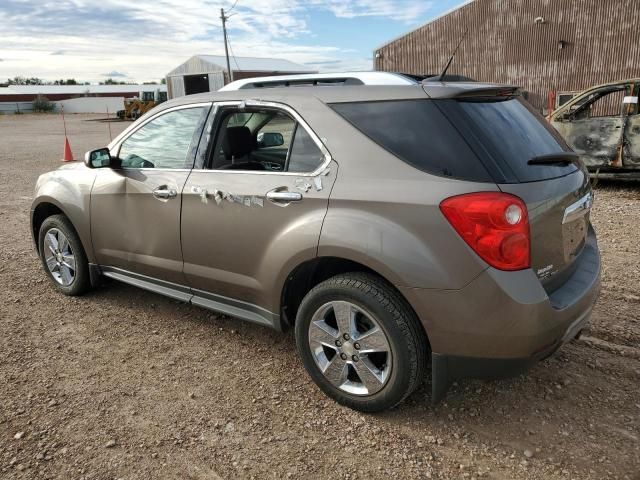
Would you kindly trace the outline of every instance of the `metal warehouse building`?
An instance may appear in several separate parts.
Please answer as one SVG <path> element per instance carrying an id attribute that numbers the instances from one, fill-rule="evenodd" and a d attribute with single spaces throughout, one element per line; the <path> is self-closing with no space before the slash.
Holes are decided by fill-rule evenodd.
<path id="1" fill-rule="evenodd" d="M 557 105 L 557 99 L 568 97 L 562 93 L 582 90 L 590 86 L 617 80 L 640 76 L 640 46 L 637 41 L 640 28 L 640 1 L 634 0 L 469 0 L 456 8 L 432 20 L 413 31 L 374 50 L 375 70 L 404 72 L 418 75 L 439 73 L 465 31 L 469 30 L 448 73 L 462 75 L 481 81 L 515 84 L 523 88 L 530 102 L 542 111 Z"/>
<path id="2" fill-rule="evenodd" d="M 169 98 L 204 92 L 215 91 L 229 83 L 226 60 L 226 56 L 206 55 L 195 55 L 166 75 L 167 81 Z M 230 56 L 230 64 L 234 80 L 256 77 L 290 74 L 298 74 L 317 73 L 317 71 L 309 67 L 282 59 L 246 57 L 238 57 Z"/>

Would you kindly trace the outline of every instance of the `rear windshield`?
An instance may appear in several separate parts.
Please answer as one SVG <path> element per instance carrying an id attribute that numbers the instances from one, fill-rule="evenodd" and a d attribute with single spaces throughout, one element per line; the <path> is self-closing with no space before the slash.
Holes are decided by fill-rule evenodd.
<path id="1" fill-rule="evenodd" d="M 485 100 L 410 100 L 344 103 L 329 105 L 338 113 L 375 142 L 401 159 L 419 169 L 433 174 L 480 182 L 514 183 L 536 181 L 563 176 L 576 171 L 578 167 L 574 164 L 562 165 L 527 165 L 528 160 L 538 156 L 570 150 L 560 135 L 524 101 L 518 98 L 497 101 Z"/>
<path id="2" fill-rule="evenodd" d="M 452 108 L 459 108 L 488 153 L 504 173 L 505 180 L 524 182 L 537 181 L 566 175 L 577 170 L 576 164 L 544 165 L 527 165 L 528 160 L 538 156 L 571 150 L 557 131 L 526 102 L 518 98 L 501 101 L 451 101 L 448 106 L 455 104 Z"/>
<path id="3" fill-rule="evenodd" d="M 493 182 L 491 176 L 459 133 L 451 124 L 432 100 L 401 100 L 334 104 L 330 105 L 334 110 L 375 142 L 399 158 L 419 169 L 433 174 L 480 182 Z"/>

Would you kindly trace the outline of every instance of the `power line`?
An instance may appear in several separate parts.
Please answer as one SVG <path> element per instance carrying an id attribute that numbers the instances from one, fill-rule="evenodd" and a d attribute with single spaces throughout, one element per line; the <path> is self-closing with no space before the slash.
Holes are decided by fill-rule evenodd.
<path id="1" fill-rule="evenodd" d="M 235 8 L 238 3 L 239 0 L 235 0 L 235 1 L 231 8 L 227 10 L 227 13 L 229 13 Z"/>
<path id="2" fill-rule="evenodd" d="M 227 41 L 229 46 L 229 50 L 230 50 L 235 64 L 236 64 L 237 71 L 240 72 L 242 71 L 239 66 L 238 61 L 237 63 L 237 58 L 232 48 L 229 38 L 227 36 Z"/>

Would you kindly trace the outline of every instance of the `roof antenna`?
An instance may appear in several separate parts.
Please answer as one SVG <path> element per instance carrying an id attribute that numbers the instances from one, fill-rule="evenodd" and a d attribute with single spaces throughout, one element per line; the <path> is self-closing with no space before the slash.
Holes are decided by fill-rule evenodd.
<path id="1" fill-rule="evenodd" d="M 462 36 L 459 41 L 455 49 L 451 55 L 446 65 L 441 73 L 432 80 L 436 81 L 443 81 L 446 74 L 461 44 L 468 34 L 469 28 L 467 28 Z"/>

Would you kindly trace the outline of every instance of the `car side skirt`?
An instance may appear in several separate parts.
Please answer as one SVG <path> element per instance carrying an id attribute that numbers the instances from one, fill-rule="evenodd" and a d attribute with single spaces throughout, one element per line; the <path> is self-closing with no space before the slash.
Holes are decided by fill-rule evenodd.
<path id="1" fill-rule="evenodd" d="M 94 266 L 93 270 L 99 268 L 100 273 L 106 277 L 144 289 L 177 300 L 205 308 L 217 312 L 281 331 L 282 327 L 280 315 L 271 312 L 261 307 L 248 302 L 234 299 L 199 290 L 121 269 L 116 267 L 100 266 Z"/>

